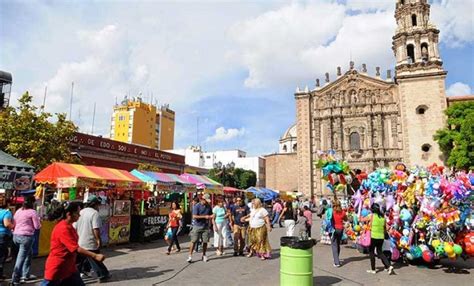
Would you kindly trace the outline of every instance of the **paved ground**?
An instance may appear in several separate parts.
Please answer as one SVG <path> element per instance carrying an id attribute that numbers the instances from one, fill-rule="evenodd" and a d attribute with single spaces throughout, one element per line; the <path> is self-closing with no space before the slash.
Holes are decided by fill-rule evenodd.
<path id="1" fill-rule="evenodd" d="M 189 264 L 185 261 L 187 257 L 188 237 L 180 237 L 184 251 L 178 254 L 165 255 L 165 246 L 163 242 L 144 244 L 134 244 L 109 248 L 105 252 L 107 257 L 106 264 L 109 268 L 113 277 L 106 285 L 242 285 L 279 285 L 279 239 L 284 233 L 283 229 L 277 228 L 270 235 L 274 258 L 267 261 L 261 261 L 257 258 L 233 257 L 230 250 L 223 257 L 216 257 L 214 250 L 209 253 L 209 263 L 199 261 Z M 341 256 L 343 263 L 342 268 L 333 268 L 330 246 L 318 244 L 314 248 L 314 285 L 420 285 L 473 285 L 474 275 L 474 258 L 465 262 L 460 260 L 455 262 L 443 261 L 443 265 L 430 269 L 420 266 L 395 264 L 395 275 L 389 276 L 384 270 L 374 275 L 365 273 L 370 263 L 367 255 L 361 254 L 349 246 L 343 246 Z M 39 258 L 33 260 L 33 273 L 41 277 L 43 271 L 44 259 Z M 93 278 L 86 282 L 92 285 L 97 282 Z M 202 254 L 198 253 L 193 256 L 197 261 Z M 381 262 L 377 260 L 377 267 L 382 268 Z M 317 227 L 313 227 L 313 232 L 318 232 Z M 315 225 L 319 225 L 319 221 L 315 221 Z M 450 267 L 455 267 L 454 273 Z M 10 273 L 8 269 L 11 265 L 7 268 L 6 273 Z"/>

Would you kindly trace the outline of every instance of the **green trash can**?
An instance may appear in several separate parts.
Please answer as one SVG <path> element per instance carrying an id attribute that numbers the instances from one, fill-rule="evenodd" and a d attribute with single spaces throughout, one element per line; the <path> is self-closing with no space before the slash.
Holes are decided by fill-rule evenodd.
<path id="1" fill-rule="evenodd" d="M 306 240 L 301 240 L 297 237 L 281 237 L 280 242 L 281 249 L 280 252 L 280 286 L 308 286 L 313 285 L 313 247 L 316 243 L 314 239 Z"/>

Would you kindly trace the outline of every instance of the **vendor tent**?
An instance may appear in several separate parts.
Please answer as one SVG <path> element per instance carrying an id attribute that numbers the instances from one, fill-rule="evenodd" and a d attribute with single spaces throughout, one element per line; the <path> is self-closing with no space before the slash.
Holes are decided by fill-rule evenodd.
<path id="1" fill-rule="evenodd" d="M 0 150 L 0 189 L 11 190 L 15 190 L 22 191 L 27 190 L 31 188 L 32 178 L 34 174 L 34 167 L 26 163 L 21 161 L 10 155 Z"/>
<path id="2" fill-rule="evenodd" d="M 223 189 L 224 192 L 227 193 L 243 192 L 245 192 L 245 190 L 238 189 L 233 187 L 224 186 Z"/>
<path id="3" fill-rule="evenodd" d="M 248 192 L 252 193 L 255 197 L 262 199 L 264 201 L 269 201 L 275 199 L 279 196 L 279 194 L 270 189 L 264 188 L 251 187 L 247 189 L 247 193 Z"/>
<path id="4" fill-rule="evenodd" d="M 192 192 L 196 190 L 196 186 L 192 183 L 186 180 L 186 179 L 175 174 L 164 173 L 147 171 L 139 170 L 133 170 L 131 173 L 142 181 L 156 185 L 158 189 L 162 190 L 166 190 L 180 192 Z"/>
<path id="5" fill-rule="evenodd" d="M 185 173 L 180 176 L 182 178 L 196 185 L 197 188 L 209 193 L 222 194 L 223 190 L 223 185 L 205 176 L 196 175 L 192 174 Z"/>
<path id="6" fill-rule="evenodd" d="M 83 187 L 88 187 L 98 189 L 106 189 L 110 188 L 121 189 L 138 189 L 145 188 L 145 183 L 130 173 L 124 170 L 109 168 L 63 163 L 53 163 L 36 175 L 34 179 L 37 183 L 54 185 L 58 188 Z"/>

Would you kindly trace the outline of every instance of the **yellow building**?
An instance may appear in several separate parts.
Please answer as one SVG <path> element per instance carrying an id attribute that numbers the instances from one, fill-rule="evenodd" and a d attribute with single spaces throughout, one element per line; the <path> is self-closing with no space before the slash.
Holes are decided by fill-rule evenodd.
<path id="1" fill-rule="evenodd" d="M 173 110 L 169 109 L 169 105 L 163 105 L 157 112 L 157 119 L 159 123 L 160 128 L 159 129 L 159 140 L 158 142 L 160 150 L 170 150 L 174 149 L 174 140 L 175 118 L 175 113 Z"/>
<path id="2" fill-rule="evenodd" d="M 120 105 L 115 106 L 111 121 L 111 139 L 123 142 L 140 145 L 156 149 L 173 149 L 174 141 L 174 121 L 175 113 L 166 105 L 158 109 L 153 104 L 144 103 L 140 97 L 129 100 L 125 99 Z"/>

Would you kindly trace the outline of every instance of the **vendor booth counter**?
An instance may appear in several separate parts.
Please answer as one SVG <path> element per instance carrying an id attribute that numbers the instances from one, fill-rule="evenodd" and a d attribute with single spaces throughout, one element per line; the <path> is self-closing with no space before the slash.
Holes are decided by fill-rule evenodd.
<path id="1" fill-rule="evenodd" d="M 130 193 L 136 191 L 140 192 L 147 189 L 146 184 L 128 172 L 123 170 L 108 168 L 61 163 L 53 163 L 35 176 L 35 181 L 39 184 L 48 186 L 48 188 L 40 187 L 35 195 L 37 197 L 41 197 L 42 205 L 40 212 L 43 218 L 42 227 L 38 235 L 38 244 L 36 252 L 38 256 L 44 256 L 49 253 L 50 239 L 52 230 L 57 222 L 47 220 L 47 205 L 51 204 L 52 197 L 58 201 L 69 200 L 78 200 L 82 201 L 86 200 L 89 195 L 94 195 L 101 198 L 102 203 L 99 207 L 99 213 L 102 223 L 101 230 L 101 237 L 103 245 L 122 243 L 128 242 L 130 237 L 132 200 Z"/>

